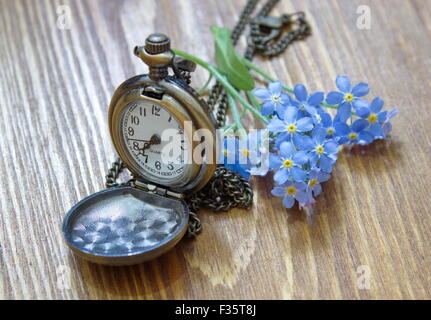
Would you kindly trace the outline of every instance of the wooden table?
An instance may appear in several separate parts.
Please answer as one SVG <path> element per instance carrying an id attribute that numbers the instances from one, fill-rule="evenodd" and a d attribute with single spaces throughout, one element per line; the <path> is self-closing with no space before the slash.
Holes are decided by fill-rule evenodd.
<path id="1" fill-rule="evenodd" d="M 431 164 L 430 155 L 431 2 L 423 0 L 282 1 L 272 14 L 304 10 L 312 26 L 314 35 L 293 45 L 282 55 L 269 61 L 257 57 L 256 63 L 273 76 L 288 84 L 304 83 L 312 90 L 333 91 L 336 75 L 350 75 L 353 82 L 366 81 L 372 86 L 372 96 L 382 96 L 388 107 L 397 105 L 401 113 L 394 121 L 393 139 L 365 148 L 342 152 L 332 179 L 324 185 L 324 193 L 319 197 L 315 210 L 319 212 L 313 227 L 306 224 L 303 211 L 284 209 L 279 200 L 270 196 L 271 178 L 253 179 L 255 198 L 252 210 L 234 210 L 225 213 L 199 212 L 205 231 L 195 240 L 187 240 L 157 260 L 137 266 L 116 268 L 95 265 L 73 258 L 62 240 L 61 224 L 66 211 L 80 199 L 103 188 L 105 172 L 115 157 L 107 126 L 107 106 L 115 87 L 128 77 L 146 72 L 146 68 L 132 53 L 133 46 L 144 43 L 145 36 L 155 31 L 168 33 L 174 45 L 209 61 L 213 60 L 213 44 L 209 29 L 211 24 L 233 27 L 245 1 L 101 1 L 1 0 L 0 5 L 0 193 L 0 259 L 1 266 L 0 297 L 7 299 L 164 299 L 168 298 L 231 299 L 255 298 L 272 299 L 427 299 L 431 298 L 430 217 Z M 371 30 L 357 27 L 359 5 L 368 5 L 371 16 Z M 70 9 L 72 21 L 69 30 L 58 19 L 64 10 L 63 3 Z M 195 87 L 205 81 L 206 73 L 200 68 L 194 76 Z"/>

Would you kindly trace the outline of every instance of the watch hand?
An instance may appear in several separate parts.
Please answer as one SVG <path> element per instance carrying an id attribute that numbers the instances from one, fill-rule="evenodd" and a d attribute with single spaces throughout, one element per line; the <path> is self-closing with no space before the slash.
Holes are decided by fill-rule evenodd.
<path id="1" fill-rule="evenodd" d="M 138 140 L 144 142 L 144 144 L 143 148 L 140 149 L 140 153 L 141 151 L 143 155 L 145 154 L 145 150 L 150 148 L 151 145 L 157 145 L 161 143 L 161 140 L 159 135 L 155 134 L 153 134 L 150 139 L 149 141 L 145 140 Z M 137 140 L 136 138 L 135 140 Z"/>

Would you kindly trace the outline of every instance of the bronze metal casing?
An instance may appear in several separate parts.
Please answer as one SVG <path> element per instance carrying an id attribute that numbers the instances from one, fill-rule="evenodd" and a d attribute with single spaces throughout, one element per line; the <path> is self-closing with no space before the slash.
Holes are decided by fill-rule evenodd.
<path id="1" fill-rule="evenodd" d="M 115 148 L 127 167 L 140 181 L 155 183 L 142 174 L 123 146 L 119 130 L 120 118 L 121 112 L 128 103 L 138 100 L 142 100 L 153 101 L 161 105 L 171 112 L 181 122 L 187 120 L 193 121 L 193 130 L 206 129 L 210 131 L 215 139 L 216 133 L 215 122 L 207 105 L 203 100 L 199 98 L 196 92 L 181 80 L 173 77 L 168 77 L 160 81 L 156 82 L 150 79 L 148 75 L 139 75 L 125 81 L 116 90 L 112 98 L 109 109 L 109 122 L 110 134 Z M 174 184 L 163 185 L 161 186 L 182 193 L 188 193 L 196 191 L 203 187 L 210 180 L 216 168 L 216 142 L 212 143 L 212 159 L 205 159 L 202 164 L 195 163 L 193 160 L 184 181 Z M 163 98 L 159 100 L 143 94 L 144 89 L 151 86 L 160 87 L 164 90 Z M 192 136 L 189 137 L 193 150 L 198 142 L 193 142 Z"/>

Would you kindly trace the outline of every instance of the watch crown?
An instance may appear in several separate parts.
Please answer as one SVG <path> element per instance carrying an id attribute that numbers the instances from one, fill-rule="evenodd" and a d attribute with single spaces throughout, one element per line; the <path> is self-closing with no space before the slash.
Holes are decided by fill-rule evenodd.
<path id="1" fill-rule="evenodd" d="M 170 50 L 170 39 L 164 34 L 158 33 L 154 33 L 147 37 L 145 41 L 145 49 L 149 54 L 153 54 L 153 55 L 165 52 Z"/>

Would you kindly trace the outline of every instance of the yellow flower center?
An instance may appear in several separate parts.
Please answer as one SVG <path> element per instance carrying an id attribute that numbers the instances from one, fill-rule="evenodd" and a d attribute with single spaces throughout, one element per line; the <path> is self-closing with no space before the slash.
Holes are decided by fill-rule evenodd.
<path id="1" fill-rule="evenodd" d="M 309 181 L 309 185 L 312 189 L 318 182 L 317 179 L 314 178 Z"/>
<path id="2" fill-rule="evenodd" d="M 243 149 L 242 148 L 241 153 L 244 157 L 248 157 L 250 155 L 250 151 L 247 149 Z"/>
<path id="3" fill-rule="evenodd" d="M 321 145 L 317 145 L 315 149 L 318 154 L 323 154 L 324 152 L 324 147 Z"/>
<path id="4" fill-rule="evenodd" d="M 286 129 L 287 129 L 288 132 L 292 133 L 296 132 L 296 126 L 293 124 L 289 124 L 291 125 L 288 125 Z"/>
<path id="5" fill-rule="evenodd" d="M 350 93 L 346 93 L 344 97 L 347 102 L 352 102 L 354 100 L 354 96 Z"/>
<path id="6" fill-rule="evenodd" d="M 335 133 L 335 129 L 333 127 L 329 127 L 328 129 L 327 127 L 327 134 L 330 135 L 334 134 Z"/>
<path id="7" fill-rule="evenodd" d="M 224 150 L 223 153 L 224 156 L 227 157 L 228 157 L 229 153 L 228 150 Z"/>
<path id="8" fill-rule="evenodd" d="M 285 168 L 291 168 L 293 165 L 293 161 L 289 159 L 285 159 L 287 160 L 284 160 L 283 165 Z"/>
<path id="9" fill-rule="evenodd" d="M 297 190 L 295 187 L 291 186 L 287 188 L 286 187 L 286 192 L 288 195 L 292 195 L 296 194 Z"/>
<path id="10" fill-rule="evenodd" d="M 375 123 L 377 120 L 377 115 L 375 114 L 370 114 L 369 118 L 368 116 L 368 121 L 371 123 Z"/>
<path id="11" fill-rule="evenodd" d="M 275 95 L 274 94 L 271 98 L 273 102 L 278 103 L 280 102 L 280 96 Z"/>
<path id="12" fill-rule="evenodd" d="M 353 132 L 351 132 L 348 136 L 350 140 L 354 140 L 358 138 L 358 137 L 357 133 Z"/>

